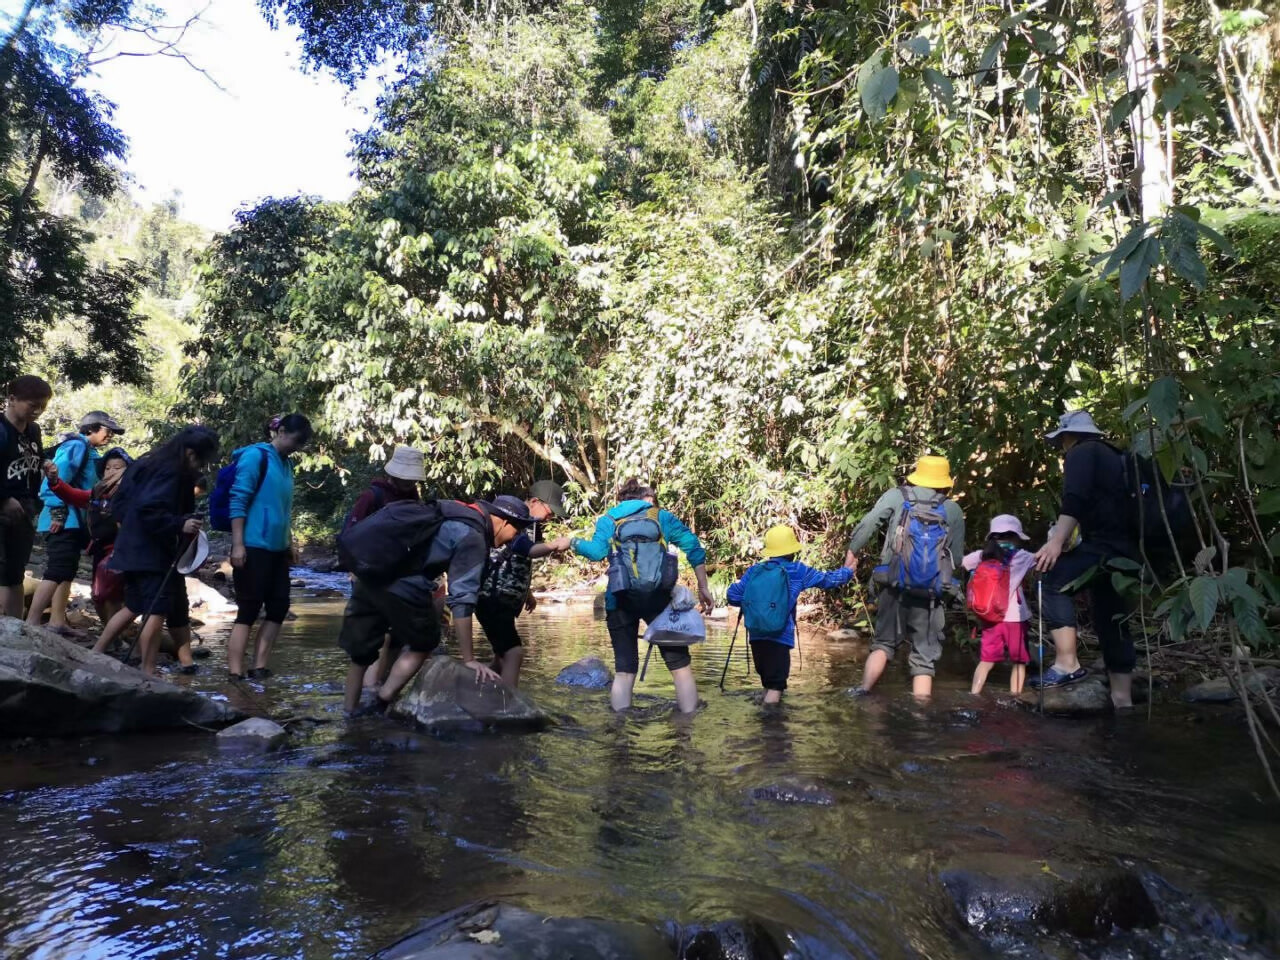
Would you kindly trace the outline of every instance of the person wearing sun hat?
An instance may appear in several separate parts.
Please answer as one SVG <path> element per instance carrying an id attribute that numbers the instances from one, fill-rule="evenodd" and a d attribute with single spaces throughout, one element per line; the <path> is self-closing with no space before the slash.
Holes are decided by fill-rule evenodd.
<path id="1" fill-rule="evenodd" d="M 879 564 L 872 576 L 877 605 L 874 640 L 865 666 L 861 691 L 872 690 L 904 639 L 910 642 L 909 668 L 916 696 L 930 696 L 936 662 L 940 658 L 944 621 L 943 605 L 935 598 L 917 597 L 890 584 L 886 572 L 895 557 L 896 534 L 903 523 L 903 514 L 914 506 L 933 507 L 945 524 L 946 536 L 940 557 L 942 568 L 938 573 L 944 582 L 953 583 L 956 566 L 964 553 L 965 521 L 960 505 L 945 495 L 954 484 L 948 459 L 940 455 L 921 456 L 902 485 L 886 491 L 854 529 L 846 556 L 846 566 L 856 569 L 856 556 L 872 539 L 880 528 L 888 524 Z"/>
<path id="2" fill-rule="evenodd" d="M 756 670 L 765 691 L 764 704 L 778 703 L 786 689 L 789 675 L 791 650 L 796 644 L 795 608 L 800 594 L 810 588 L 835 589 L 848 583 L 855 571 L 848 565 L 825 573 L 795 560 L 802 547 L 793 529 L 780 523 L 766 532 L 761 553 L 762 562 L 749 568 L 742 577 L 728 588 L 727 604 L 742 608 L 744 617 L 753 605 L 777 605 L 785 602 L 785 624 L 778 633 L 753 630 L 748 621 L 748 640 Z"/>
<path id="3" fill-rule="evenodd" d="M 425 482 L 424 454 L 419 450 L 399 444 L 383 468 L 383 475 L 374 477 L 367 488 L 357 497 L 343 524 L 343 529 L 365 518 L 390 502 L 420 499 L 418 484 Z"/>
<path id="4" fill-rule="evenodd" d="M 1115 588 L 1105 565 L 1117 556 L 1137 561 L 1138 551 L 1127 520 L 1128 498 L 1124 478 L 1123 453 L 1104 440 L 1104 435 L 1086 410 L 1073 410 L 1061 415 L 1057 427 L 1045 439 L 1063 455 L 1063 491 L 1059 515 L 1049 538 L 1036 555 L 1036 569 L 1042 573 L 1043 613 L 1055 647 L 1055 663 L 1044 672 L 1043 686 L 1049 687 L 1075 682 L 1089 675 L 1078 659 L 1075 593 L 1088 593 L 1094 623 L 1109 678 L 1111 698 L 1116 709 L 1132 707 L 1131 687 L 1136 655 L 1125 619 L 1127 605 Z M 1074 550 L 1069 547 L 1077 530 L 1081 538 Z M 1031 686 L 1040 687 L 1039 678 L 1032 678 Z"/>
<path id="5" fill-rule="evenodd" d="M 980 660 L 973 677 L 970 692 L 976 695 L 981 692 L 993 667 L 1007 658 L 1012 663 L 1009 692 L 1015 695 L 1022 693 L 1028 663 L 1027 628 L 1031 615 L 1023 587 L 1024 579 L 1034 566 L 1035 558 L 1023 545 L 1031 539 L 1024 533 L 1021 522 L 1016 516 L 1005 514 L 994 517 L 990 523 L 988 536 L 982 548 L 965 555 L 962 566 L 972 573 L 982 567 L 976 579 L 970 581 L 971 589 L 979 590 L 978 583 L 996 584 L 987 574 L 998 574 L 1002 580 L 1007 576 L 1008 586 L 1003 619 L 993 623 L 972 605 L 976 593 L 970 595 L 970 609 L 978 612 L 983 623 L 980 648 Z"/>

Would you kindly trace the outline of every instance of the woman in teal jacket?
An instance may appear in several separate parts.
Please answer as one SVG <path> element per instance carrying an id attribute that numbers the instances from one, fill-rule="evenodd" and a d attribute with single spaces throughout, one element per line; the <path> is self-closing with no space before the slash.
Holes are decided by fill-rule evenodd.
<path id="1" fill-rule="evenodd" d="M 297 413 L 274 419 L 267 425 L 268 440 L 232 452 L 238 464 L 230 494 L 230 515 L 232 538 L 231 562 L 238 612 L 228 643 L 228 669 L 231 679 L 244 679 L 244 656 L 253 623 L 265 606 L 264 622 L 259 629 L 251 678 L 264 679 L 272 674 L 268 666 L 272 647 L 289 609 L 290 567 L 293 557 L 291 522 L 293 495 L 293 469 L 288 457 L 304 448 L 312 436 L 312 426 L 305 416 Z"/>
<path id="2" fill-rule="evenodd" d="M 615 675 L 611 695 L 612 709 L 620 711 L 629 708 L 639 663 L 639 626 L 641 621 L 648 623 L 666 608 L 670 600 L 669 587 L 639 600 L 610 590 L 606 595 L 606 620 L 615 658 Z M 638 480 L 630 479 L 618 491 L 619 504 L 598 519 L 591 539 L 566 538 L 552 546 L 572 547 L 577 554 L 591 560 L 603 560 L 615 552 L 615 531 L 619 523 L 656 509 L 656 495 L 650 487 Z M 655 510 L 663 541 L 681 549 L 696 575 L 703 613 L 710 613 L 714 604 L 708 585 L 705 564 L 706 554 L 697 537 L 678 519 L 666 510 Z M 678 708 L 688 714 L 697 708 L 698 699 L 688 646 L 661 646 L 660 652 L 673 677 Z"/>

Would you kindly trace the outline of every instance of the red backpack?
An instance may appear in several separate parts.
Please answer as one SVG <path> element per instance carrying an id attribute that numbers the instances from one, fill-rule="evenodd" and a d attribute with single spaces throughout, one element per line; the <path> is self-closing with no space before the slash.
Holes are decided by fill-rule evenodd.
<path id="1" fill-rule="evenodd" d="M 967 589 L 967 606 L 982 621 L 987 624 L 997 624 L 1004 621 L 1008 610 L 1010 587 L 1010 567 L 1008 563 L 995 559 L 988 559 L 979 563 L 969 581 Z"/>

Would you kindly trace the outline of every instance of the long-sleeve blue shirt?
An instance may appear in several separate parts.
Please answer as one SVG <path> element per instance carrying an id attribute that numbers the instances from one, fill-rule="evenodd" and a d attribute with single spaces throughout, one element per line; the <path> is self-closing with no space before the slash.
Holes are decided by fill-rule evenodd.
<path id="1" fill-rule="evenodd" d="M 102 455 L 83 437 L 74 437 L 61 444 L 54 453 L 53 461 L 58 468 L 60 480 L 78 490 L 92 490 L 98 479 L 97 462 Z M 43 503 L 37 526 L 38 532 L 48 532 L 52 521 L 51 508 L 68 506 L 51 491 L 48 479 L 42 481 L 39 496 Z M 64 529 L 74 529 L 80 526 L 79 510 L 69 509 L 64 524 Z"/>
<path id="2" fill-rule="evenodd" d="M 652 505 L 646 500 L 627 500 L 612 508 L 597 520 L 591 539 L 574 538 L 571 542 L 576 553 L 589 560 L 598 561 L 606 559 L 613 550 L 613 539 L 618 521 L 651 509 Z M 684 554 L 691 567 L 698 567 L 706 562 L 706 553 L 696 535 L 669 511 L 659 509 L 658 518 L 663 537 L 668 543 L 677 546 Z M 606 594 L 606 609 L 616 609 L 616 600 L 612 594 Z"/>
<path id="3" fill-rule="evenodd" d="M 796 561 L 791 561 L 783 564 L 787 572 L 790 591 L 789 604 L 790 610 L 786 626 L 778 637 L 761 638 L 790 647 L 795 647 L 795 608 L 799 595 L 808 588 L 834 589 L 848 583 L 853 575 L 853 571 L 845 566 L 829 572 L 823 572 Z M 741 606 L 746 583 L 763 564 L 758 564 L 749 568 L 742 577 L 727 589 L 727 602 L 733 606 Z"/>
<path id="4" fill-rule="evenodd" d="M 262 442 L 235 451 L 233 455 L 239 458 L 235 479 L 230 494 L 229 515 L 231 519 L 244 518 L 244 542 L 246 546 L 277 552 L 289 550 L 291 545 L 291 517 L 294 481 L 292 464 L 279 454 L 271 443 Z M 266 461 L 266 473 L 262 471 L 264 457 Z M 258 486 L 260 476 L 263 484 Z"/>

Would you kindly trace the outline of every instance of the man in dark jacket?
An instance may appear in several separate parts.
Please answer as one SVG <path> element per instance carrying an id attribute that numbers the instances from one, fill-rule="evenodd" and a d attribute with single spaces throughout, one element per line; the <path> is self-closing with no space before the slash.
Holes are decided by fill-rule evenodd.
<path id="1" fill-rule="evenodd" d="M 1077 656 L 1077 625 L 1074 594 L 1087 592 L 1109 678 L 1112 703 L 1118 708 L 1132 707 L 1131 684 L 1135 659 L 1134 646 L 1125 623 L 1126 605 L 1113 585 L 1107 561 L 1120 556 L 1136 560 L 1137 548 L 1129 531 L 1127 494 L 1123 477 L 1123 453 L 1102 440 L 1103 435 L 1088 412 L 1079 409 L 1061 416 L 1058 428 L 1046 436 L 1063 454 L 1063 493 L 1060 514 L 1045 545 L 1036 553 L 1037 569 L 1045 575 L 1042 585 L 1044 617 L 1050 629 L 1055 649 L 1054 665 L 1044 672 L 1044 687 L 1073 683 L 1088 676 Z M 1068 548 L 1078 528 L 1080 545 Z M 1083 586 L 1070 587 L 1087 576 Z M 1040 685 L 1039 677 L 1031 679 L 1032 686 Z"/>
<path id="2" fill-rule="evenodd" d="M 354 578 L 338 643 L 351 659 L 345 687 L 345 707 L 349 713 L 384 712 L 441 641 L 441 626 L 433 602 L 437 577 L 447 572 L 448 584 L 447 605 L 451 611 L 462 662 L 477 674 L 477 681 L 501 682 L 498 674 L 475 659 L 473 644 L 473 617 L 490 548 L 504 546 L 530 524 L 527 509 L 521 517 L 486 503 L 438 502 L 445 519 L 434 536 L 419 569 L 383 587 Z M 370 706 L 357 712 L 365 669 L 376 660 L 388 630 L 404 648 Z"/>

